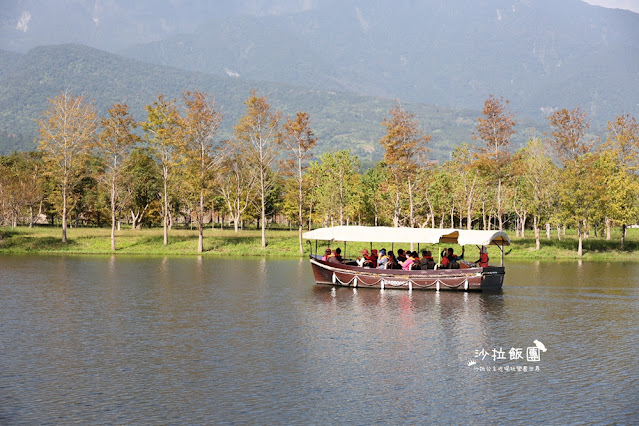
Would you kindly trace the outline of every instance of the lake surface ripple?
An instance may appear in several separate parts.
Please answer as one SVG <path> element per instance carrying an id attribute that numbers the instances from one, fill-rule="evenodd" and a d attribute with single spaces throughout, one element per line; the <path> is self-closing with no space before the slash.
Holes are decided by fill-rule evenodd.
<path id="1" fill-rule="evenodd" d="M 503 293 L 489 294 L 334 288 L 314 285 L 308 261 L 253 259 L 18 256 L 0 256 L 0 424 L 137 423 L 277 424 L 466 423 L 639 423 L 639 263 L 508 262 Z M 537 339 L 547 351 L 535 351 Z"/>

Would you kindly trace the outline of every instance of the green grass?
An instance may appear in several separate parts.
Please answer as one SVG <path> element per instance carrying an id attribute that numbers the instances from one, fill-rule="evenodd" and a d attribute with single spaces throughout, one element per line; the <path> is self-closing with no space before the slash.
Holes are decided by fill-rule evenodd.
<path id="1" fill-rule="evenodd" d="M 61 243 L 61 229 L 52 227 L 36 227 L 32 229 L 25 227 L 12 228 L 0 227 L 0 253 L 103 254 L 110 254 L 110 229 L 100 228 L 69 228 L 67 232 L 68 243 Z M 247 256 L 299 257 L 297 231 L 281 230 L 267 230 L 267 248 L 261 248 L 261 230 L 242 230 L 236 233 L 232 230 L 206 229 L 204 236 L 204 255 Z M 175 229 L 169 231 L 169 244 L 164 247 L 162 228 L 137 230 L 124 229 L 116 233 L 116 253 L 135 255 L 197 255 L 197 230 Z M 505 248 L 507 258 L 539 260 L 544 259 L 578 259 L 576 234 L 570 231 L 560 241 L 554 232 L 549 240 L 542 236 L 540 250 L 535 250 L 535 241 L 530 231 L 525 238 L 517 238 L 511 235 L 512 245 Z M 611 240 L 592 236 L 584 240 L 584 260 L 639 260 L 639 229 L 629 229 L 624 252 L 620 250 L 620 230 L 616 229 Z M 348 257 L 356 257 L 361 249 L 370 247 L 369 243 L 347 243 Z M 476 248 L 470 246 L 467 250 L 466 260 L 474 260 L 478 257 Z M 497 248 L 491 247 L 489 253 L 493 263 L 502 255 Z M 437 258 L 437 246 L 420 245 L 420 249 L 431 249 Z M 395 250 L 400 248 L 409 249 L 408 244 L 395 244 Z M 327 243 L 321 241 L 318 247 L 322 252 Z M 453 245 L 457 254 L 462 250 L 459 246 Z M 304 248 L 307 254 L 310 246 L 305 243 Z M 333 243 L 333 248 L 344 245 Z M 390 249 L 391 245 L 387 243 L 386 248 Z M 382 248 L 376 245 L 372 248 Z"/>

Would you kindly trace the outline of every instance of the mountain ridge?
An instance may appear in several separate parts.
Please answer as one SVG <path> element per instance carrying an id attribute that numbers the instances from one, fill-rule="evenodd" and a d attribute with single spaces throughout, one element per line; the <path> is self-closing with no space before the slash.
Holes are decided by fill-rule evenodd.
<path id="1" fill-rule="evenodd" d="M 152 103 L 160 92 L 170 99 L 177 98 L 186 90 L 201 90 L 214 97 L 218 106 L 225 115 L 220 139 L 232 136 L 232 128 L 245 110 L 243 103 L 254 87 L 260 95 L 265 95 L 273 107 L 290 116 L 301 110 L 310 113 L 312 126 L 319 139 L 318 153 L 333 149 L 350 148 L 364 160 L 377 161 L 383 154 L 378 142 L 384 132 L 381 122 L 395 102 L 391 99 L 368 97 L 345 92 L 325 91 L 278 83 L 250 81 L 149 64 L 89 47 L 72 44 L 37 47 L 22 55 L 11 72 L 0 74 L 0 116 L 4 118 L 0 123 L 0 153 L 7 154 L 15 150 L 35 150 L 36 120 L 42 111 L 48 108 L 48 99 L 57 96 L 62 89 L 94 99 L 102 116 L 113 103 L 126 102 L 137 120 L 145 120 L 144 106 Z M 442 160 L 448 157 L 453 147 L 460 143 L 470 141 L 470 135 L 478 112 L 451 109 L 429 105 L 404 103 L 405 108 L 414 113 L 422 125 L 424 132 L 433 134 L 433 157 Z"/>
<path id="2" fill-rule="evenodd" d="M 397 4 L 381 1 L 364 2 L 352 0 L 284 16 L 240 17 L 224 18 L 204 24 L 194 32 L 131 48 L 120 53 L 154 63 L 177 66 L 185 69 L 221 73 L 226 66 L 244 78 L 286 82 L 327 90 L 346 90 L 416 102 L 443 105 L 455 108 L 481 109 L 483 100 L 491 93 L 511 100 L 527 118 L 544 119 L 548 109 L 580 106 L 591 113 L 594 121 L 601 125 L 623 110 L 638 115 L 639 104 L 627 93 L 639 87 L 639 14 L 627 11 L 598 8 L 577 0 L 528 2 L 524 0 L 460 1 L 451 4 L 433 0 Z M 284 45 L 282 34 L 289 34 L 292 44 Z M 188 50 L 193 45 L 208 45 L 208 49 Z M 287 49 L 300 54 L 282 55 L 278 52 Z M 576 80 L 581 91 L 570 89 L 576 84 L 571 80 Z M 317 60 L 319 72 L 315 72 L 313 59 Z M 599 70 L 602 63 L 607 65 L 606 70 Z M 619 91 L 623 83 L 629 87 Z"/>

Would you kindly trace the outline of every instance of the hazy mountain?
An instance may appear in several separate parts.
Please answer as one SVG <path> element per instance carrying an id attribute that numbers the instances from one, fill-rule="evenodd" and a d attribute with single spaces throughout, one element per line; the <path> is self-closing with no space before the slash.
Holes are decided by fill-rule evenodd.
<path id="1" fill-rule="evenodd" d="M 344 0 L 319 4 L 309 10 L 286 15 L 236 16 L 211 20 L 193 32 L 124 50 L 124 54 L 150 62 L 206 72 L 225 73 L 241 78 L 278 81 L 326 89 L 352 90 L 359 93 L 462 108 L 480 109 L 484 100 L 491 93 L 511 100 L 513 107 L 522 114 L 543 120 L 553 108 L 582 106 L 599 126 L 623 111 L 639 116 L 639 104 L 634 96 L 639 87 L 639 14 L 591 6 L 578 0 L 457 0 L 453 2 L 434 0 L 392 2 L 388 1 Z"/>
<path id="2" fill-rule="evenodd" d="M 324 150 L 331 145 L 351 147 L 364 157 L 379 155 L 377 141 L 383 129 L 379 123 L 396 98 L 416 113 L 428 133 L 434 133 L 435 156 L 445 159 L 453 144 L 469 141 L 474 121 L 490 93 L 509 99 L 522 130 L 532 123 L 538 128 L 545 125 L 545 118 L 554 108 L 582 106 L 591 116 L 595 130 L 604 128 L 606 122 L 623 111 L 639 117 L 639 14 L 591 6 L 578 0 L 405 0 L 256 0 L 237 2 L 193 0 L 59 0 L 7 0 L 0 3 L 0 46 L 9 51 L 0 51 L 0 152 L 33 147 L 34 119 L 47 105 L 46 99 L 67 88 L 95 99 L 103 112 L 114 102 L 127 101 L 138 118 L 144 119 L 144 105 L 151 103 L 160 91 L 174 98 L 183 90 L 196 88 L 213 94 L 226 112 L 225 129 L 226 135 L 243 111 L 242 103 L 252 86 L 269 96 L 275 106 L 289 114 L 302 109 L 311 113 Z M 131 59 L 76 45 L 27 48 L 68 40 L 112 50 L 118 49 Z"/>
<path id="3" fill-rule="evenodd" d="M 82 44 L 110 51 L 115 51 L 135 44 L 159 40 L 176 34 L 193 32 L 200 24 L 208 20 L 236 15 L 261 15 L 281 13 L 285 10 L 291 13 L 312 7 L 313 2 L 306 0 L 260 0 L 238 1 L 202 0 L 1 0 L 0 5 L 0 49 L 25 52 L 34 47 L 53 44 L 72 43 Z"/>
<path id="4" fill-rule="evenodd" d="M 35 148 L 36 120 L 49 105 L 48 99 L 57 96 L 61 90 L 69 90 L 75 94 L 82 94 L 95 101 L 102 116 L 113 103 L 126 102 L 137 120 L 147 119 L 144 106 L 152 103 L 160 92 L 169 98 L 178 98 L 184 90 L 202 90 L 215 97 L 218 106 L 225 115 L 220 138 L 230 137 L 234 126 L 245 110 L 243 103 L 252 88 L 257 89 L 260 95 L 266 95 L 272 106 L 289 116 L 300 110 L 310 113 L 312 126 L 319 139 L 318 152 L 334 149 L 350 148 L 365 161 L 379 160 L 383 154 L 378 142 L 384 130 L 380 123 L 394 104 L 393 100 L 355 95 L 350 93 L 309 89 L 287 84 L 250 81 L 183 70 L 144 63 L 84 46 L 74 45 L 58 45 L 36 48 L 24 55 L 0 51 L 0 59 L 11 56 L 13 65 L 0 68 L 0 154 L 6 154 L 16 150 L 30 150 Z M 431 146 L 433 158 L 446 160 L 454 146 L 469 140 L 478 112 L 457 110 L 417 104 L 404 104 L 405 108 L 414 113 L 422 124 L 425 132 L 434 136 Z M 521 134 L 518 140 L 523 141 L 526 124 L 521 124 Z"/>

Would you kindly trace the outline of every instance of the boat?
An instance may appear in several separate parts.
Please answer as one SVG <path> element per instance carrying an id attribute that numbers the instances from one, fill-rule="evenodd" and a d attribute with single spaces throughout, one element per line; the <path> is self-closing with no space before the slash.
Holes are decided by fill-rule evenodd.
<path id="1" fill-rule="evenodd" d="M 476 230 L 394 227 L 372 226 L 335 226 L 315 229 L 302 234 L 311 247 L 310 261 L 316 284 L 360 288 L 419 290 L 488 291 L 501 291 L 505 275 L 504 258 L 504 246 L 510 245 L 510 240 L 505 232 Z M 436 245 L 456 243 L 464 247 L 472 244 L 480 249 L 493 245 L 501 250 L 501 265 L 480 267 L 469 262 L 459 262 L 459 269 L 404 270 L 361 267 L 353 259 L 344 259 L 343 263 L 333 263 L 322 259 L 322 255 L 318 253 L 318 245 L 319 241 L 326 241 L 330 247 L 331 243 L 343 242 L 345 254 L 347 242 L 367 242 L 371 245 L 376 244 L 393 245 L 398 243 L 416 245 L 425 244 Z M 313 253 L 311 240 L 315 240 L 315 252 Z"/>

